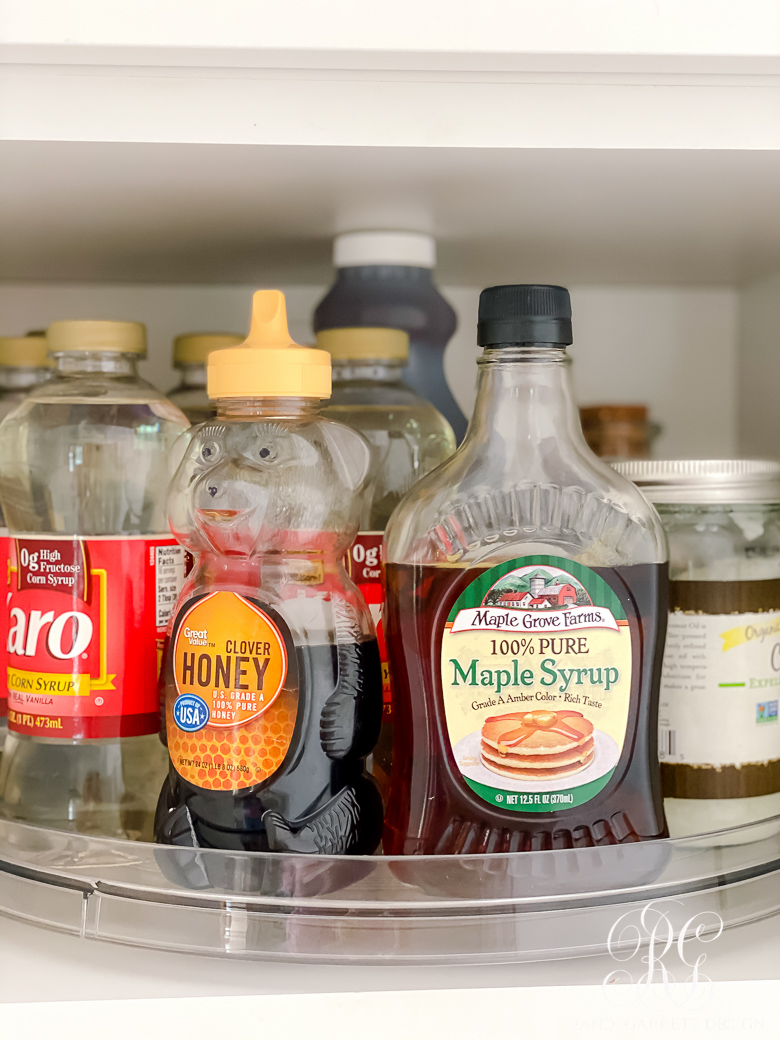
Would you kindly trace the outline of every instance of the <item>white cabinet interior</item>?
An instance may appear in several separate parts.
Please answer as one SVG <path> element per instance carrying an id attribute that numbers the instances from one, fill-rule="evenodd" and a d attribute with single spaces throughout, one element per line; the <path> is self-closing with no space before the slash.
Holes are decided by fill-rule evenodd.
<path id="1" fill-rule="evenodd" d="M 288 289 L 296 335 L 308 340 L 310 310 L 330 278 L 329 242 L 336 231 L 368 226 L 431 231 L 439 240 L 439 281 L 460 313 L 460 329 L 447 355 L 447 373 L 465 409 L 473 396 L 473 331 L 478 288 L 505 281 L 545 281 L 569 285 L 574 300 L 576 381 L 582 403 L 646 401 L 664 430 L 656 450 L 666 455 L 780 455 L 780 413 L 773 402 L 780 373 L 777 331 L 780 291 L 780 16 L 774 0 L 637 2 L 628 18 L 619 0 L 584 6 L 576 0 L 491 0 L 476 19 L 464 0 L 396 4 L 391 18 L 379 3 L 341 0 L 337 13 L 313 0 L 294 5 L 228 0 L 218 8 L 176 0 L 139 6 L 132 19 L 98 1 L 8 0 L 0 33 L 0 107 L 0 333 L 16 334 L 61 317 L 136 317 L 149 324 L 151 352 L 146 372 L 161 386 L 170 385 L 169 340 L 181 330 L 245 327 L 251 288 L 275 285 Z"/>

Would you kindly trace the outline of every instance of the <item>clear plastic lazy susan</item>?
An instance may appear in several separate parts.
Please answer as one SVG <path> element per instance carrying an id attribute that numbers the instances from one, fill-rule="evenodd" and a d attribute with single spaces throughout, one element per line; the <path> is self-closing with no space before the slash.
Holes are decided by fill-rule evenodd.
<path id="1" fill-rule="evenodd" d="M 630 924 L 650 902 L 661 901 L 671 925 L 682 932 L 694 918 L 702 936 L 780 912 L 780 816 L 769 820 L 696 837 L 594 847 L 488 855 L 417 857 L 333 857 L 198 850 L 89 837 L 0 820 L 0 913 L 88 940 L 227 957 L 361 964 L 460 963 L 539 961 L 598 954 L 637 942 Z M 613 925 L 620 919 L 628 926 L 616 935 Z"/>

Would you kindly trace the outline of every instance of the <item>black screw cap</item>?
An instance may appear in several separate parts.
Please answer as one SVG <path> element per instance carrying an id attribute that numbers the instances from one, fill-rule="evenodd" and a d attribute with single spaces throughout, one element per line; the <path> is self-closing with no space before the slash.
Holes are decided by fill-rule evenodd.
<path id="1" fill-rule="evenodd" d="M 485 289 L 480 294 L 478 318 L 477 343 L 481 346 L 544 343 L 564 346 L 572 343 L 571 307 L 569 292 L 564 287 L 548 285 L 501 285 Z"/>

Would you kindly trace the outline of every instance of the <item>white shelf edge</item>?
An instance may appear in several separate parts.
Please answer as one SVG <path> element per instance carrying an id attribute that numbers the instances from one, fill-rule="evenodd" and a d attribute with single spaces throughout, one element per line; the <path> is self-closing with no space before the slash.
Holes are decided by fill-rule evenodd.
<path id="1" fill-rule="evenodd" d="M 665 54 L 629 52 L 615 53 L 601 52 L 585 53 L 560 51 L 464 50 L 409 48 L 403 50 L 322 48 L 308 47 L 150 45 L 4 42 L 0 41 L 0 64 L 71 65 L 190 68 L 275 69 L 386 72 L 510 73 L 664 76 L 703 76 L 750 77 L 780 74 L 780 53 L 733 54 L 729 53 L 698 54 L 694 53 Z"/>
<path id="2" fill-rule="evenodd" d="M 780 150 L 780 77 L 767 77 L 766 82 L 706 80 L 699 82 L 614 82 L 557 80 L 522 81 L 522 77 L 472 75 L 334 72 L 325 71 L 294 74 L 280 70 L 8 65 L 0 73 L 4 102 L 0 116 L 0 139 L 26 141 L 285 145 L 444 148 L 703 149 Z"/>

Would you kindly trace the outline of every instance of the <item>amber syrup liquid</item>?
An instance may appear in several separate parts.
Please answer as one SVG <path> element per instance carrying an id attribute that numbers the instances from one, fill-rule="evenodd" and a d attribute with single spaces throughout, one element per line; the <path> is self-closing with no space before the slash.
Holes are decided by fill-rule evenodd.
<path id="1" fill-rule="evenodd" d="M 544 813 L 504 811 L 482 800 L 472 792 L 458 770 L 448 738 L 440 675 L 442 638 L 447 617 L 458 595 L 486 568 L 427 565 L 388 564 L 386 571 L 387 588 L 386 611 L 387 635 L 394 690 L 394 745 L 390 796 L 385 824 L 384 852 L 391 855 L 460 855 L 577 848 L 616 844 L 666 837 L 658 758 L 658 693 L 667 615 L 667 564 L 641 564 L 610 568 L 592 568 L 614 590 L 626 609 L 632 644 L 632 677 L 627 731 L 619 762 L 611 779 L 601 792 L 581 806 Z"/>

